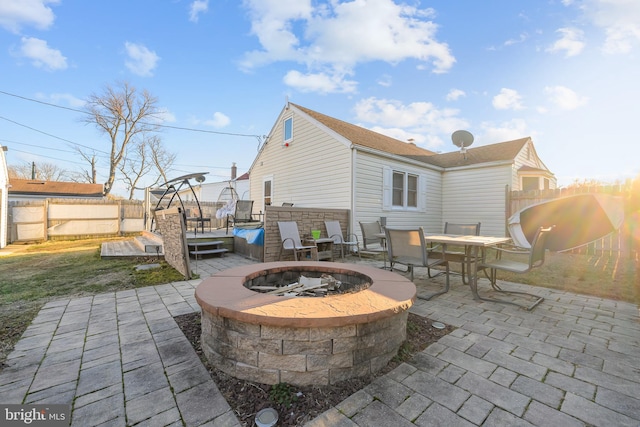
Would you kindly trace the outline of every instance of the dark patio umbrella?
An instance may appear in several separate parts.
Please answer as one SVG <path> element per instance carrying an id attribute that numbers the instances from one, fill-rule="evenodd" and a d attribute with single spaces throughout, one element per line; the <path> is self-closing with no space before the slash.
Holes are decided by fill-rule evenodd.
<path id="1" fill-rule="evenodd" d="M 604 194 L 580 194 L 556 199 L 529 206 L 512 215 L 509 221 L 509 231 L 515 243 L 520 246 L 529 247 L 538 228 L 556 225 L 548 237 L 546 247 L 553 251 L 563 251 L 582 246 L 602 238 L 615 231 L 621 226 L 624 216 L 622 198 Z"/>

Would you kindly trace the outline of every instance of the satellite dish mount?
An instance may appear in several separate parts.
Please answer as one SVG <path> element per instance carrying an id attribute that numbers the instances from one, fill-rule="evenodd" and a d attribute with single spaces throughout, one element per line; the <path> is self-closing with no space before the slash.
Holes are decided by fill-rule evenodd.
<path id="1" fill-rule="evenodd" d="M 451 139 L 454 145 L 460 148 L 460 151 L 463 155 L 466 160 L 466 156 L 467 148 L 473 143 L 474 139 L 473 135 L 469 132 L 465 130 L 458 130 L 452 133 Z"/>

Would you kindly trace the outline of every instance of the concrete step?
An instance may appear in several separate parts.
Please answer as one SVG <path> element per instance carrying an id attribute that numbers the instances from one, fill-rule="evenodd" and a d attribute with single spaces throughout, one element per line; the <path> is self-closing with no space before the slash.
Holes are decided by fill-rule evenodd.
<path id="1" fill-rule="evenodd" d="M 188 252 L 192 255 L 197 256 L 213 254 L 220 254 L 222 255 L 229 251 L 225 248 L 219 248 L 217 249 L 199 250 L 195 250 Z"/>
<path id="2" fill-rule="evenodd" d="M 190 255 L 196 257 L 200 257 L 203 255 L 210 255 L 219 254 L 224 257 L 224 253 L 228 252 L 228 249 L 219 247 L 223 245 L 226 242 L 219 240 L 214 241 L 194 241 L 188 242 L 188 247 Z"/>
<path id="3" fill-rule="evenodd" d="M 209 248 L 213 247 L 215 248 L 224 244 L 224 241 L 220 240 L 216 240 L 214 241 L 189 241 L 188 244 L 189 249 L 202 248 Z"/>

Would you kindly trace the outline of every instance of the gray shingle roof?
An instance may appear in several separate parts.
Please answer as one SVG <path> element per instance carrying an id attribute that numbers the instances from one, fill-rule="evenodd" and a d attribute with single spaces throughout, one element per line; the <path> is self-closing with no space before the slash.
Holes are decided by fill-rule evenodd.
<path id="1" fill-rule="evenodd" d="M 492 162 L 513 160 L 531 138 L 529 137 L 467 149 L 466 157 L 458 151 L 439 154 L 416 146 L 416 145 L 398 140 L 361 127 L 317 112 L 293 103 L 290 104 L 295 107 L 353 143 L 360 146 L 378 150 L 392 154 L 403 156 L 419 161 L 444 168 Z"/>
<path id="2" fill-rule="evenodd" d="M 422 159 L 424 162 L 447 168 L 484 163 L 513 160 L 523 148 L 528 141 L 530 141 L 530 137 L 526 137 L 515 140 L 492 144 L 470 148 L 468 148 L 465 155 L 457 151 L 439 154 Z"/>

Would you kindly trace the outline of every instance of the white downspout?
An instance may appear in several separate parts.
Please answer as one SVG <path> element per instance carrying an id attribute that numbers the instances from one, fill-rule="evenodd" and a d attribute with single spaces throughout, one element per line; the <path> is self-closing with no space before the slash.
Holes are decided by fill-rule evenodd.
<path id="1" fill-rule="evenodd" d="M 352 143 L 351 147 L 351 173 L 352 191 L 350 204 L 351 206 L 351 215 L 349 228 L 349 232 L 353 234 L 357 234 L 356 221 L 356 211 L 357 175 L 356 165 L 357 155 L 357 150 Z"/>

